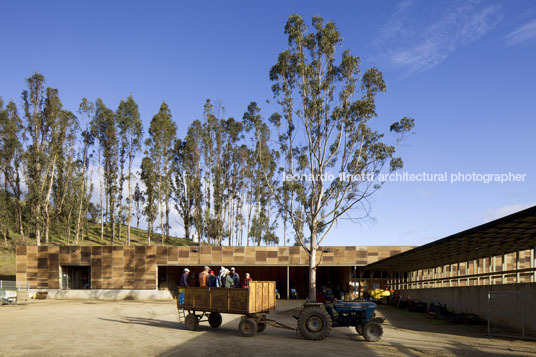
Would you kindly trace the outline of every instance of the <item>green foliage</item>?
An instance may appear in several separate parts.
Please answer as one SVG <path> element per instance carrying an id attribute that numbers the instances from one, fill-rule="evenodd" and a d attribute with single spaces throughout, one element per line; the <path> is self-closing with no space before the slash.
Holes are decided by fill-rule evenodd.
<path id="1" fill-rule="evenodd" d="M 141 164 L 141 173 L 140 177 L 145 186 L 145 202 L 144 213 L 146 217 L 148 227 L 147 234 L 147 244 L 150 245 L 151 243 L 151 236 L 156 218 L 158 207 L 157 209 L 158 192 L 156 184 L 157 178 L 155 173 L 155 169 L 153 161 L 148 157 L 144 157 Z"/>
<path id="2" fill-rule="evenodd" d="M 155 230 L 160 231 L 161 245 L 169 238 L 171 204 L 177 209 L 188 239 L 220 245 L 280 244 L 275 230 L 283 223 L 283 244 L 287 243 L 287 230 L 310 255 L 314 271 L 316 249 L 340 218 L 358 218 L 368 214 L 368 198 L 384 184 L 376 180 L 344 179 L 340 176 L 363 178 L 400 169 L 404 163 L 396 152 L 397 147 L 414 126 L 413 119 L 405 117 L 390 126 L 393 139 L 374 129 L 371 123 L 377 119 L 376 97 L 387 90 L 382 74 L 377 68 L 362 69 L 360 59 L 346 50 L 339 52 L 343 38 L 333 23 L 314 16 L 310 28 L 298 14 L 289 17 L 284 30 L 288 38 L 288 47 L 280 53 L 269 73 L 275 102 L 280 110 L 265 119 L 257 102 L 251 102 L 240 120 L 227 116 L 221 104 L 207 100 L 203 108 L 203 118 L 190 123 L 185 138 L 178 138 L 170 107 L 164 101 L 150 123 L 145 140 L 138 106 L 132 95 L 121 101 L 114 112 L 99 98 L 93 103 L 84 97 L 77 116 L 63 108 L 57 89 L 46 87 L 44 77 L 37 73 L 26 79 L 27 88 L 22 92 L 23 120 L 19 117 L 16 105 L 0 103 L 0 230 L 6 243 L 14 239 L 24 242 L 34 239 L 40 245 L 43 232 L 47 243 L 53 243 L 57 237 L 65 237 L 65 244 L 91 241 L 94 233 L 100 233 L 100 244 L 110 237 L 111 243 L 134 244 L 130 225 L 134 215 L 137 227 L 144 216 L 148 226 L 144 243 L 150 244 Z M 98 204 L 92 202 L 93 184 L 90 180 L 92 162 L 97 163 L 100 199 Z M 144 143 L 138 183 L 135 164 Z M 287 173 L 301 179 L 289 181 L 278 179 Z M 331 174 L 336 178 L 327 182 L 325 174 Z M 123 241 L 123 223 L 127 233 Z"/>
<path id="3" fill-rule="evenodd" d="M 115 213 L 116 197 L 118 190 L 118 166 L 119 144 L 118 132 L 115 113 L 107 107 L 99 97 L 95 105 L 96 109 L 94 118 L 91 125 L 91 130 L 92 134 L 99 142 L 100 148 L 102 152 L 102 164 L 104 171 L 103 177 L 106 195 L 106 205 L 109 217 L 109 231 L 112 238 L 112 243 L 115 243 Z"/>
<path id="4" fill-rule="evenodd" d="M 315 282 L 316 249 L 340 217 L 356 218 L 367 215 L 368 199 L 383 183 L 359 178 L 370 177 L 384 170 L 392 171 L 402 167 L 402 160 L 395 156 L 395 146 L 386 143 L 383 134 L 372 129 L 368 123 L 377 117 L 375 100 L 377 95 L 386 91 L 386 85 L 379 69 L 371 68 L 362 72 L 360 59 L 346 50 L 337 56 L 337 48 L 341 47 L 342 37 L 333 22 L 326 22 L 319 16 L 313 17 L 311 33 L 301 16 L 294 14 L 286 21 L 285 32 L 288 37 L 288 49 L 280 53 L 277 61 L 269 73 L 275 100 L 281 109 L 281 113 L 273 116 L 270 121 L 279 129 L 279 150 L 285 161 L 279 171 L 303 178 L 290 182 L 284 182 L 277 188 L 272 188 L 273 193 L 278 195 L 279 209 L 286 212 L 292 223 L 297 241 L 310 254 L 310 298 L 315 299 Z M 391 131 L 401 135 L 411 131 L 414 124 L 413 119 L 405 118 L 391 126 Z M 328 182 L 326 174 L 332 174 L 335 180 Z M 302 232 L 305 227 L 309 230 L 308 237 Z M 345 175 L 357 178 L 348 180 Z"/>
<path id="5" fill-rule="evenodd" d="M 159 112 L 153 118 L 150 124 L 149 131 L 149 137 L 146 141 L 146 145 L 149 149 L 146 153 L 147 157 L 152 161 L 152 167 L 154 171 L 154 177 L 153 186 L 157 183 L 157 189 L 160 217 L 160 223 L 163 243 L 169 233 L 169 203 L 171 196 L 171 164 L 173 156 L 172 146 L 176 136 L 176 126 L 172 119 L 171 111 L 166 103 L 162 102 Z M 152 174 L 147 176 L 153 178 Z M 165 224 L 164 221 L 164 213 L 165 215 Z"/>

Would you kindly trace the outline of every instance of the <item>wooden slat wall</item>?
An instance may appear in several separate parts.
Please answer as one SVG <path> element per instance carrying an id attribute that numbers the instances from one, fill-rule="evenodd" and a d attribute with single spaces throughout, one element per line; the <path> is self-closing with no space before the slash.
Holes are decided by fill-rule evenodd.
<path id="1" fill-rule="evenodd" d="M 29 246 L 25 247 L 17 247 L 16 254 L 17 260 L 16 267 L 17 281 L 29 281 L 30 288 L 51 289 L 59 288 L 60 265 L 91 265 L 91 288 L 96 289 L 157 289 L 157 265 L 198 266 L 208 265 L 215 267 L 222 265 L 227 266 L 283 267 L 287 265 L 296 266 L 308 266 L 308 257 L 301 247 L 215 247 L 211 246 L 185 247 L 138 246 L 134 247 L 110 246 L 66 246 L 62 247 L 48 246 Z M 353 265 L 364 265 L 410 249 L 412 247 L 400 246 L 396 247 L 323 247 L 324 252 L 316 255 L 322 258 L 321 266 Z"/>

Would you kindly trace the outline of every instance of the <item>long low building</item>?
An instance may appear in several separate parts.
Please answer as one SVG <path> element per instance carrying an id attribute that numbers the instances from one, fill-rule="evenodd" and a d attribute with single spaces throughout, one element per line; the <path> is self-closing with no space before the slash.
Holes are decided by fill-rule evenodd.
<path id="1" fill-rule="evenodd" d="M 222 247 L 204 245 L 200 246 L 137 246 L 133 247 L 123 246 L 17 246 L 16 259 L 16 278 L 18 282 L 26 282 L 31 290 L 47 290 L 50 297 L 113 298 L 165 298 L 175 291 L 181 273 L 186 266 L 193 272 L 199 272 L 205 264 L 218 273 L 220 266 L 235 267 L 242 278 L 247 271 L 254 280 L 272 280 L 277 282 L 277 288 L 282 298 L 294 290 L 299 297 L 304 297 L 307 291 L 308 277 L 308 254 L 300 247 Z M 361 267 L 404 252 L 413 248 L 408 246 L 331 246 L 318 248 L 317 282 L 319 286 L 326 284 L 331 286 L 338 291 L 347 291 L 348 285 L 352 283 L 356 286 L 357 269 Z M 379 287 L 383 284 L 381 276 L 372 283 Z"/>

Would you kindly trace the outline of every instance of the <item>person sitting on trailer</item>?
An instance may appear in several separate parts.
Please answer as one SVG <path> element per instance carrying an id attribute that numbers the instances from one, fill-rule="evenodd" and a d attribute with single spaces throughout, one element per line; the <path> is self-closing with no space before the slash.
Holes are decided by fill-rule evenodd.
<path id="1" fill-rule="evenodd" d="M 240 277 L 238 273 L 237 274 L 234 267 L 232 267 L 231 270 L 231 277 L 233 281 L 233 287 L 237 288 L 240 287 Z"/>
<path id="2" fill-rule="evenodd" d="M 218 277 L 219 277 L 217 284 L 217 287 L 223 287 L 225 279 L 226 273 L 226 268 L 222 266 L 220 269 Z"/>
<path id="3" fill-rule="evenodd" d="M 184 268 L 183 273 L 181 276 L 180 281 L 180 285 L 183 286 L 188 286 L 188 279 L 190 271 L 188 268 Z"/>
<path id="4" fill-rule="evenodd" d="M 225 277 L 223 281 L 222 282 L 222 287 L 227 288 L 232 288 L 234 283 L 232 277 L 230 276 L 230 272 L 227 268 L 225 272 Z"/>
<path id="5" fill-rule="evenodd" d="M 207 277 L 209 276 L 209 272 L 210 268 L 208 266 L 204 266 L 203 270 L 200 274 L 199 272 L 199 281 L 200 287 L 207 287 Z"/>
<path id="6" fill-rule="evenodd" d="M 207 277 L 207 283 L 208 287 L 218 287 L 219 284 L 218 283 L 219 277 L 215 275 L 213 270 L 210 270 L 209 274 Z"/>
<path id="7" fill-rule="evenodd" d="M 250 274 L 248 273 L 246 273 L 241 285 L 242 288 L 249 288 L 249 284 L 252 279 L 250 278 Z"/>

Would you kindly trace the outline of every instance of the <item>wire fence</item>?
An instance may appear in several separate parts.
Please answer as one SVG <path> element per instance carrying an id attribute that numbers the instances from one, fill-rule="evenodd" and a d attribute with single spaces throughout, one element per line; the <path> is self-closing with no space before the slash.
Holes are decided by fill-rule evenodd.
<path id="1" fill-rule="evenodd" d="M 530 339 L 536 339 L 536 325 L 533 316 L 535 306 L 534 301 L 534 296 L 528 292 L 518 291 L 488 291 L 488 336 Z"/>
<path id="2" fill-rule="evenodd" d="M 29 282 L 11 281 L 0 280 L 0 290 L 8 291 L 27 292 L 29 289 Z"/>

